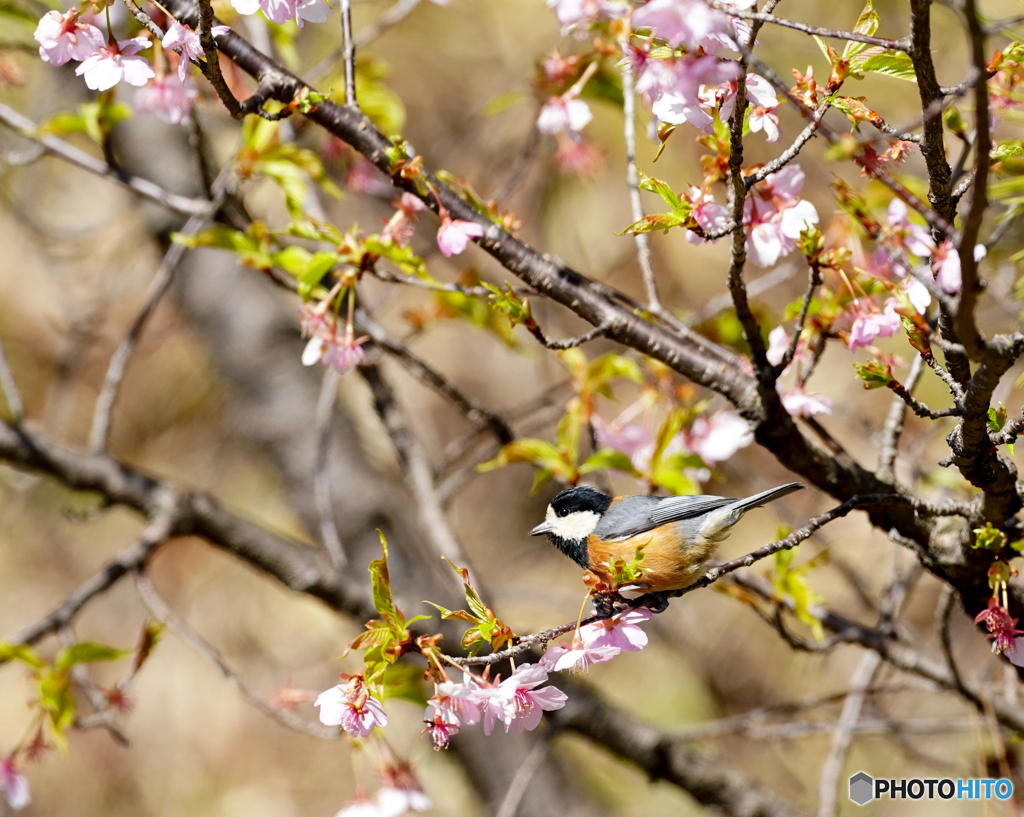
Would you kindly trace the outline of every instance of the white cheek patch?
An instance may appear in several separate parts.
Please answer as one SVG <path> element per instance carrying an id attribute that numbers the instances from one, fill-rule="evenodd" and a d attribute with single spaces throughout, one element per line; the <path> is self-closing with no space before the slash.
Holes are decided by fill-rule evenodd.
<path id="1" fill-rule="evenodd" d="M 552 531 L 558 538 L 571 541 L 585 539 L 594 532 L 600 520 L 600 515 L 592 511 L 576 511 L 565 517 L 558 517 L 550 507 L 547 514 L 547 521 L 551 523 Z"/>

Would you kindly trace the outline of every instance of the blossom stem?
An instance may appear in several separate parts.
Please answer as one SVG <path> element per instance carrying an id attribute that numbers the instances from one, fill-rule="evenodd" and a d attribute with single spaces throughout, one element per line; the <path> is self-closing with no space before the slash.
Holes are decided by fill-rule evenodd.
<path id="1" fill-rule="evenodd" d="M 583 600 L 577 620 L 574 639 L 578 637 L 581 624 L 587 604 L 593 594 L 593 590 L 589 588 Z"/>

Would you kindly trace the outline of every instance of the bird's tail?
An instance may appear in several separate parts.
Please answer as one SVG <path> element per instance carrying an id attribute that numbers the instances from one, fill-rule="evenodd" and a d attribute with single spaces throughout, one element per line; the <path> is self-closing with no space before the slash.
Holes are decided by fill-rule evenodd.
<path id="1" fill-rule="evenodd" d="M 731 506 L 732 510 L 742 513 L 754 508 L 760 507 L 776 499 L 794 492 L 806 488 L 802 483 L 794 482 L 764 491 L 737 502 Z"/>

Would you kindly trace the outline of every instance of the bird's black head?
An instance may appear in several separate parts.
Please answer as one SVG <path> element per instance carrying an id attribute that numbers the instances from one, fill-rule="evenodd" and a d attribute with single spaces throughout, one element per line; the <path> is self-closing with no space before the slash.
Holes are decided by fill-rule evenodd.
<path id="1" fill-rule="evenodd" d="M 564 518 L 578 512 L 595 512 L 602 516 L 611 504 L 611 497 L 589 486 L 579 486 L 561 491 L 551 500 L 550 507 L 555 513 L 557 517 Z"/>
<path id="2" fill-rule="evenodd" d="M 546 520 L 531 531 L 531 535 L 548 534 L 550 542 L 584 568 L 588 567 L 587 540 L 612 502 L 611 497 L 588 486 L 581 486 L 565 490 L 556 495 L 548 506 Z"/>

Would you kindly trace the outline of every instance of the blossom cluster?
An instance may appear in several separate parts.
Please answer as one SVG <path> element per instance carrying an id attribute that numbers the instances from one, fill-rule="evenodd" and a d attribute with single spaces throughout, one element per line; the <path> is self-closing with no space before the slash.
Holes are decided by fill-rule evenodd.
<path id="1" fill-rule="evenodd" d="M 597 622 L 578 628 L 570 644 L 561 643 L 549 649 L 536 664 L 520 664 L 507 679 L 491 681 L 465 671 L 462 682 L 445 681 L 437 685 L 436 693 L 428 703 L 423 720 L 436 749 L 446 748 L 451 736 L 458 733 L 463 725 L 481 723 L 485 734 L 489 736 L 498 722 L 503 723 L 506 732 L 532 731 L 540 724 L 543 712 L 563 708 L 568 700 L 566 694 L 552 686 L 541 687 L 547 682 L 550 672 L 566 670 L 578 672 L 593 664 L 606 662 L 622 651 L 637 651 L 647 644 L 647 636 L 638 625 L 651 617 L 649 610 L 633 610 L 606 621 Z"/>

